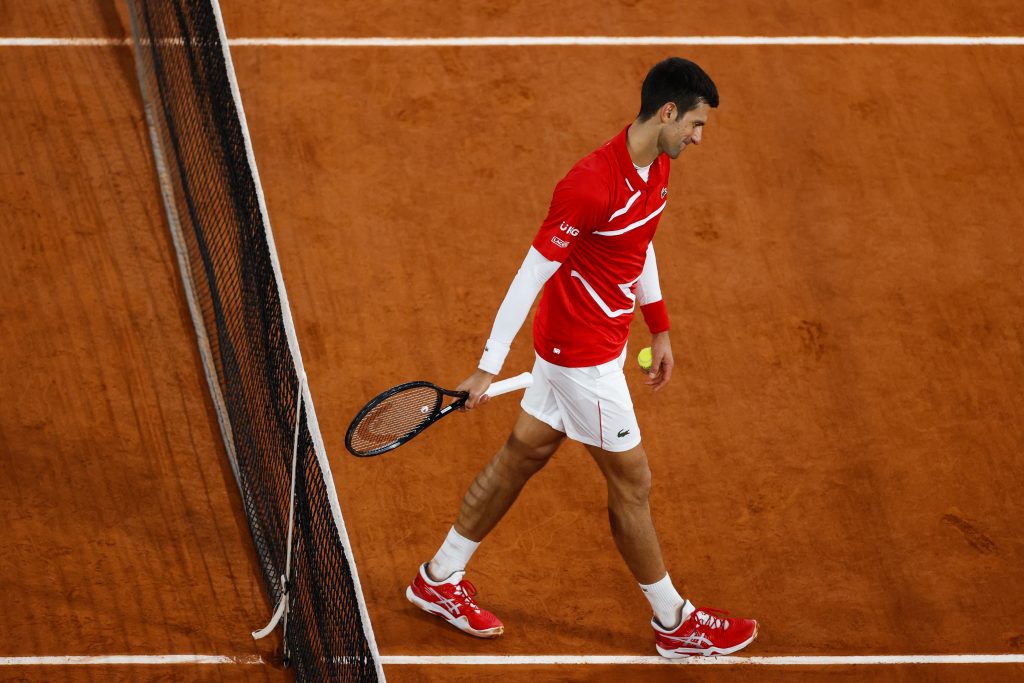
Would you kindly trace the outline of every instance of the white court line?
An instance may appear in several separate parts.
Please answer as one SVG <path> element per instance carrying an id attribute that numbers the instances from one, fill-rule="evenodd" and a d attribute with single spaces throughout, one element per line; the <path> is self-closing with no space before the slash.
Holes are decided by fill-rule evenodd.
<path id="1" fill-rule="evenodd" d="M 876 665 L 995 664 L 1024 664 L 1024 654 L 954 654 L 950 655 L 888 655 L 832 656 L 695 657 L 672 660 L 655 656 L 544 655 L 496 656 L 416 656 L 386 655 L 381 657 L 382 665 L 691 665 L 825 666 Z M 104 655 L 100 656 L 72 656 L 0 657 L 0 666 L 134 665 L 203 664 L 228 664 L 257 665 L 265 663 L 260 656 L 176 655 Z"/>
<path id="2" fill-rule="evenodd" d="M 940 664 L 1009 664 L 1024 663 L 1024 654 L 955 654 L 951 655 L 891 655 L 835 656 L 697 657 L 670 660 L 659 656 L 581 656 L 567 655 L 543 656 L 381 656 L 382 664 L 386 665 L 749 665 L 772 666 L 836 666 L 859 665 L 917 665 Z"/>
<path id="3" fill-rule="evenodd" d="M 0 41 L 0 47 L 49 47 L 53 46 L 60 47 L 92 47 L 115 46 L 124 46 L 132 44 L 130 39 L 96 38 L 56 38 L 34 37 L 2 37 Z"/>
<path id="4" fill-rule="evenodd" d="M 244 656 L 192 655 L 123 655 L 77 656 L 0 657 L 0 666 L 57 666 L 80 665 L 156 665 L 179 664 L 265 664 L 261 657 L 253 655 Z"/>
<path id="5" fill-rule="evenodd" d="M 490 37 L 397 38 L 376 37 L 358 38 L 238 38 L 230 41 L 232 45 L 243 46 L 395 47 L 442 46 L 593 46 L 701 45 L 720 46 L 740 45 L 745 46 L 795 45 L 1024 45 L 1024 36 L 993 37 L 945 36 L 886 36 L 864 37 L 794 36 L 771 37 L 761 36 L 649 36 L 627 37 L 601 36 L 494 36 Z"/>
<path id="6" fill-rule="evenodd" d="M 1024 36 L 741 36 L 484 36 L 477 37 L 396 38 L 392 37 L 326 37 L 322 38 L 282 37 L 236 38 L 227 40 L 230 46 L 279 47 L 467 47 L 580 46 L 646 46 L 659 45 L 700 46 L 843 46 L 847 45 L 916 46 L 1024 46 Z M 130 40 L 110 38 L 81 38 L 7 37 L 0 39 L 0 47 L 87 47 L 128 45 Z"/>

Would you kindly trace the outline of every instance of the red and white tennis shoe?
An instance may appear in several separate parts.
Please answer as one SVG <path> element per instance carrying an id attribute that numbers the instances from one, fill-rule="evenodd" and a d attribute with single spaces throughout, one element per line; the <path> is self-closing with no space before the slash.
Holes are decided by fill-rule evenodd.
<path id="1" fill-rule="evenodd" d="M 406 590 L 406 596 L 408 600 L 425 611 L 443 618 L 457 628 L 471 635 L 483 638 L 492 638 L 503 634 L 503 624 L 497 617 L 476 605 L 475 598 L 477 593 L 473 584 L 464 579 L 465 572 L 456 572 L 443 582 L 433 582 L 426 574 L 426 563 L 420 567 L 415 578 Z"/>
<path id="2" fill-rule="evenodd" d="M 656 620 L 652 620 L 656 641 L 656 648 L 659 654 L 667 658 L 677 658 L 695 656 L 727 655 L 738 651 L 751 643 L 757 636 L 758 626 L 757 621 L 750 619 L 726 618 L 726 612 L 706 607 L 700 607 L 681 623 L 679 627 L 671 631 L 664 629 Z"/>

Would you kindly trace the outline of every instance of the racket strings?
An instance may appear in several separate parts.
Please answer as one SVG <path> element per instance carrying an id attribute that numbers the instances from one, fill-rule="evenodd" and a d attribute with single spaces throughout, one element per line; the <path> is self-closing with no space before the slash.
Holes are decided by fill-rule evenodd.
<path id="1" fill-rule="evenodd" d="M 365 453 L 389 446 L 414 433 L 432 418 L 441 405 L 442 395 L 432 387 L 418 386 L 401 391 L 385 398 L 368 410 L 351 430 L 351 445 L 354 450 Z"/>

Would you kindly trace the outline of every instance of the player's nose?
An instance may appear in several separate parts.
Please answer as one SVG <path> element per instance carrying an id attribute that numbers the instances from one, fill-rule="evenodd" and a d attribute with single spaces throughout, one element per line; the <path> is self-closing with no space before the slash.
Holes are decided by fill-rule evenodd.
<path id="1" fill-rule="evenodd" d="M 693 144 L 700 144 L 702 135 L 702 128 L 697 127 L 691 136 L 690 142 Z"/>

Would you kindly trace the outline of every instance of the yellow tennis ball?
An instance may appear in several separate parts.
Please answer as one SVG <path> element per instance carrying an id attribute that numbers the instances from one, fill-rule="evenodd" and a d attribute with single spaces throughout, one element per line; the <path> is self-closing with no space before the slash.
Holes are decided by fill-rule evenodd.
<path id="1" fill-rule="evenodd" d="M 638 353 L 637 360 L 640 367 L 644 372 L 649 372 L 652 365 L 652 351 L 650 347 L 645 347 Z"/>

